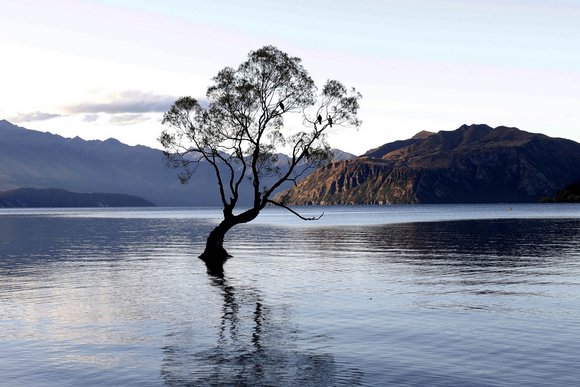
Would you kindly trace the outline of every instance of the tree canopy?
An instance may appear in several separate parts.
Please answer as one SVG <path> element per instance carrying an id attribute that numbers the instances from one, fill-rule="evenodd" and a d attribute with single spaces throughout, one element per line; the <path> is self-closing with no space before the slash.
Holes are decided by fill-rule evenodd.
<path id="1" fill-rule="evenodd" d="M 361 123 L 357 116 L 361 95 L 354 88 L 348 89 L 341 83 L 335 80 L 328 80 L 319 90 L 303 66 L 300 58 L 293 57 L 273 46 L 265 46 L 248 54 L 248 59 L 236 68 L 224 67 L 214 78 L 206 93 L 207 100 L 198 100 L 189 96 L 178 99 L 164 116 L 163 122 L 168 128 L 163 131 L 159 139 L 164 148 L 169 163 L 180 170 L 180 180 L 187 183 L 194 175 L 196 169 L 202 161 L 208 163 L 214 170 L 223 207 L 225 234 L 233 225 L 250 221 L 268 204 L 281 206 L 301 216 L 284 204 L 273 199 L 273 194 L 284 182 L 297 180 L 309 169 L 320 165 L 332 156 L 326 137 L 328 129 L 337 126 L 359 127 Z M 235 210 L 242 189 L 248 189 L 245 179 L 250 180 L 253 199 L 252 207 L 236 215 Z M 288 117 L 299 117 L 300 128 L 285 126 Z M 283 150 L 289 155 L 287 165 L 280 165 L 277 154 Z M 273 178 L 268 185 L 264 184 L 265 177 Z"/>

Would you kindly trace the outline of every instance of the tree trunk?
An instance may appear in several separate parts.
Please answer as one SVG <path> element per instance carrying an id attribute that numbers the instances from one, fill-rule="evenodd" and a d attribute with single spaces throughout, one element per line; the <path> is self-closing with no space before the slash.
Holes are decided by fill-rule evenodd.
<path id="1" fill-rule="evenodd" d="M 252 208 L 237 216 L 227 217 L 216 227 L 212 230 L 207 239 L 205 251 L 198 257 L 205 262 L 209 273 L 223 278 L 223 265 L 227 259 L 231 257 L 227 252 L 223 246 L 225 234 L 234 226 L 241 223 L 246 223 L 254 219 L 259 214 L 260 208 Z"/>
<path id="2" fill-rule="evenodd" d="M 198 257 L 208 263 L 218 263 L 223 264 L 231 255 L 228 254 L 223 245 L 225 234 L 236 224 L 225 220 L 212 230 L 207 239 L 205 251 Z"/>

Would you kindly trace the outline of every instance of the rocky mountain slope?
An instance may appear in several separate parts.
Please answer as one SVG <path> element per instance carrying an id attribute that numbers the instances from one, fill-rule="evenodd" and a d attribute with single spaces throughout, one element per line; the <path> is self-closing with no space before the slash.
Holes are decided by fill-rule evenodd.
<path id="1" fill-rule="evenodd" d="M 580 144 L 572 141 L 530 133 L 514 128 L 502 127 L 492 128 L 486 125 L 465 125 L 453 131 L 441 131 L 435 134 L 423 133 L 411 139 L 386 144 L 355 159 L 332 163 L 315 171 L 304 179 L 295 187 L 279 195 L 278 199 L 290 204 L 384 204 L 407 203 L 479 203 L 502 202 L 536 202 L 543 197 L 551 197 L 562 187 L 580 179 Z"/>

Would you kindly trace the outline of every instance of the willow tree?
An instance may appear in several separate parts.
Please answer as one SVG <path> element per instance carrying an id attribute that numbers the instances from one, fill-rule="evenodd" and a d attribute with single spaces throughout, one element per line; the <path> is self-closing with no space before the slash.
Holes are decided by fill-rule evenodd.
<path id="1" fill-rule="evenodd" d="M 274 199 L 274 193 L 284 182 L 297 180 L 307 170 L 329 160 L 331 153 L 326 138 L 326 131 L 333 126 L 359 126 L 361 122 L 357 117 L 361 95 L 354 89 L 348 89 L 336 80 L 328 80 L 319 91 L 298 57 L 293 57 L 273 46 L 266 46 L 248 54 L 248 59 L 236 68 L 226 67 L 219 72 L 207 90 L 207 100 L 202 102 L 190 97 L 180 97 L 164 115 L 163 124 L 167 126 L 159 138 L 170 164 L 180 169 L 179 178 L 184 183 L 190 180 L 200 163 L 207 163 L 214 171 L 223 208 L 223 219 L 208 236 L 205 251 L 199 257 L 209 263 L 223 263 L 229 256 L 223 246 L 225 234 L 236 225 L 252 221 L 268 204 L 282 207 L 305 220 L 318 219 L 304 217 L 281 202 Z M 251 207 L 238 210 L 240 193 L 248 188 L 253 199 Z M 289 154 L 287 165 L 280 167 L 277 154 L 282 151 Z M 296 122 L 299 128 L 284 124 L 289 115 L 300 118 L 291 120 Z M 265 184 L 266 177 L 270 184 Z"/>

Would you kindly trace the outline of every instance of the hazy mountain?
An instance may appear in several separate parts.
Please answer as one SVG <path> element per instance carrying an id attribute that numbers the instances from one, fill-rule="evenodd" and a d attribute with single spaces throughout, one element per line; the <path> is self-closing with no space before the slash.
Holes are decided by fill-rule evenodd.
<path id="1" fill-rule="evenodd" d="M 78 192 L 107 192 L 139 196 L 160 206 L 208 206 L 221 204 L 213 170 L 207 163 L 201 163 L 190 183 L 185 185 L 180 183 L 175 169 L 166 167 L 162 151 L 142 146 L 129 146 L 114 139 L 103 141 L 86 141 L 78 137 L 72 139 L 19 127 L 0 119 L 0 192 L 23 188 L 35 188 L 40 189 L 55 188 Z M 333 150 L 336 160 L 343 160 L 356 156 L 337 150 Z M 240 196 L 240 204 L 249 204 L 253 197 L 246 192 Z M 279 155 L 278 165 L 283 169 L 289 159 L 286 155 Z M 268 185 L 274 178 L 265 178 L 263 184 Z M 286 183 L 280 190 L 290 187 L 292 183 Z"/>
<path id="2" fill-rule="evenodd" d="M 332 161 L 338 161 L 349 160 L 357 157 L 356 156 L 356 155 L 337 149 L 332 149 L 331 151 L 333 155 L 333 157 Z"/>
<path id="3" fill-rule="evenodd" d="M 77 137 L 72 139 L 18 127 L 3 120 L 0 124 L 0 192 L 20 188 L 56 188 L 79 192 L 104 192 L 119 193 L 140 196 L 158 205 L 167 206 L 202 205 L 211 205 L 217 203 L 217 193 L 214 175 L 207 168 L 199 168 L 195 185 L 183 185 L 179 183 L 175 170 L 165 166 L 162 151 L 142 146 L 128 146 L 114 139 L 103 141 L 86 141 Z"/>
<path id="4" fill-rule="evenodd" d="M 529 133 L 515 128 L 499 127 L 494 129 L 486 125 L 465 125 L 454 131 L 442 131 L 435 134 L 423 133 L 408 140 L 398 141 L 381 146 L 356 159 L 333 163 L 319 169 L 304 179 L 295 187 L 280 195 L 288 204 L 358 204 L 381 203 L 449 203 L 524 202 L 536 202 L 542 197 L 552 197 L 559 189 L 580 179 L 580 144 L 573 141 Z"/>
<path id="5" fill-rule="evenodd" d="M 142 198 L 133 195 L 102 193 L 77 193 L 59 189 L 42 189 L 23 188 L 15 190 L 0 193 L 0 208 L 33 207 L 137 207 L 149 207 L 154 206 L 154 204 Z"/>

